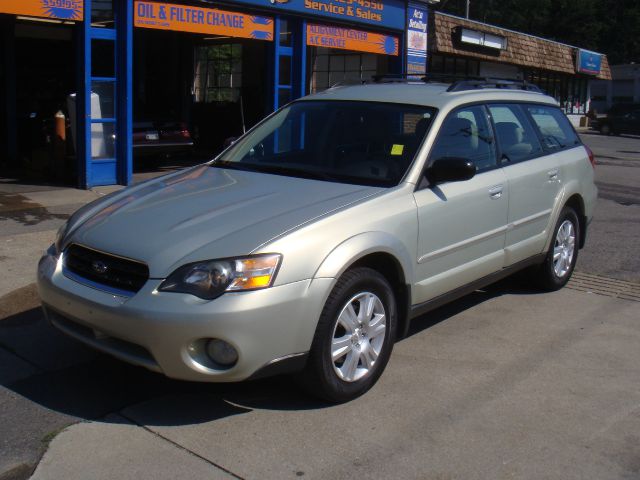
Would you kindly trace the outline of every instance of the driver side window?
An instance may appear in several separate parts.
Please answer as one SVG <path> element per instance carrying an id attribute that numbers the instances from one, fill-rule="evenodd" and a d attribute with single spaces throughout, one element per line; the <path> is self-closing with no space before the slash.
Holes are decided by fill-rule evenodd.
<path id="1" fill-rule="evenodd" d="M 462 158 L 470 160 L 475 164 L 478 173 L 495 168 L 497 164 L 493 134 L 488 122 L 487 115 L 484 106 L 470 106 L 461 108 L 450 113 L 443 123 L 430 155 L 431 161 L 443 158 Z"/>

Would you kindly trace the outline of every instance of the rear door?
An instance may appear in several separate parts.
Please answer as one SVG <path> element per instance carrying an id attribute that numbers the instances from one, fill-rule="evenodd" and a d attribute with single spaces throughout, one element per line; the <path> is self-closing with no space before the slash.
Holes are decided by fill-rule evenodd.
<path id="1" fill-rule="evenodd" d="M 450 113 L 443 123 L 430 154 L 429 164 L 440 158 L 459 157 L 471 160 L 476 164 L 477 174 L 471 180 L 430 185 L 423 179 L 424 185 L 419 186 L 414 195 L 418 210 L 419 235 L 416 282 L 413 294 L 415 303 L 421 303 L 501 269 L 504 261 L 504 248 L 508 201 L 505 175 L 497 162 L 495 143 L 486 108 L 481 105 L 461 107 Z"/>
<path id="2" fill-rule="evenodd" d="M 521 104 L 490 104 L 489 108 L 498 139 L 498 149 L 509 187 L 508 225 L 505 247 L 505 266 L 512 265 L 542 252 L 545 246 L 553 207 L 557 198 L 561 193 L 563 177 L 558 158 L 554 154 L 555 147 L 558 143 L 557 123 L 548 108 L 544 106 Z M 539 127 L 533 127 L 534 118 Z M 547 135 L 540 135 L 541 129 Z"/>

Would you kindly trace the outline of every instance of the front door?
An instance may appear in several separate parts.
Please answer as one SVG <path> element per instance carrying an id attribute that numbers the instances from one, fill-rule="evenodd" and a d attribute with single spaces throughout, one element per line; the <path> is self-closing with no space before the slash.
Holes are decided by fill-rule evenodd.
<path id="1" fill-rule="evenodd" d="M 504 247 L 508 205 L 508 192 L 505 174 L 498 165 L 492 131 L 489 125 L 486 107 L 476 105 L 458 109 L 449 114 L 443 125 L 430 154 L 429 162 L 445 157 L 461 157 L 474 161 L 477 171 L 475 177 L 466 181 L 429 185 L 416 191 L 414 195 L 418 210 L 419 234 L 416 283 L 413 291 L 414 303 L 421 303 L 501 269 L 504 259 Z"/>

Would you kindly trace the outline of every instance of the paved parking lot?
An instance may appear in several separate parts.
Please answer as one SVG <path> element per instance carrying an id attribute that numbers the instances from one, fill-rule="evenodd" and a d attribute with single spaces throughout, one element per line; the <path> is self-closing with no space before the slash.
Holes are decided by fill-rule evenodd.
<path id="1" fill-rule="evenodd" d="M 597 179 L 602 193 L 586 250 L 581 251 L 577 273 L 569 288 L 549 295 L 530 290 L 525 278 L 509 279 L 415 321 L 410 336 L 397 344 L 385 374 L 370 393 L 351 403 L 332 407 L 305 396 L 284 377 L 234 385 L 197 384 L 173 381 L 94 352 L 52 330 L 41 317 L 33 283 L 38 253 L 50 242 L 58 225 L 73 209 L 103 192 L 83 192 L 47 194 L 29 190 L 0 194 L 0 262 L 5 274 L 0 279 L 0 480 L 28 478 L 45 450 L 33 479 L 286 478 L 343 478 L 480 479 L 497 478 L 604 479 L 640 478 L 640 246 L 640 195 L 637 189 L 640 169 L 640 139 L 583 135 L 598 156 Z"/>

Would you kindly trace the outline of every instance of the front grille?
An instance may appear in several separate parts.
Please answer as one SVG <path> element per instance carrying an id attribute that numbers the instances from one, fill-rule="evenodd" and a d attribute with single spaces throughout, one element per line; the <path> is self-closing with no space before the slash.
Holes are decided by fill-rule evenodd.
<path id="1" fill-rule="evenodd" d="M 133 293 L 138 292 L 149 278 L 149 268 L 143 263 L 129 259 L 116 256 L 84 247 L 73 243 L 64 253 L 64 268 L 77 276 L 98 284 Z"/>

